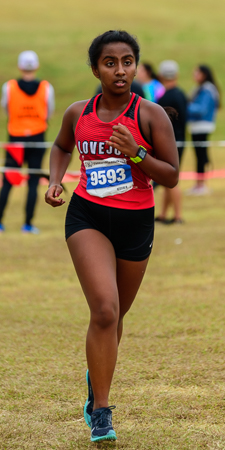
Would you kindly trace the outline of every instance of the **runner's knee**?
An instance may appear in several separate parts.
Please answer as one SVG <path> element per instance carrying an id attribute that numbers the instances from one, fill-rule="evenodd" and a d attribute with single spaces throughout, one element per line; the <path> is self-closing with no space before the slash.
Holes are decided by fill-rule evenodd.
<path id="1" fill-rule="evenodd" d="M 118 324 L 119 310 L 115 303 L 103 302 L 93 311 L 91 313 L 91 320 L 92 324 L 100 328 L 107 328 L 113 326 L 117 328 Z"/>

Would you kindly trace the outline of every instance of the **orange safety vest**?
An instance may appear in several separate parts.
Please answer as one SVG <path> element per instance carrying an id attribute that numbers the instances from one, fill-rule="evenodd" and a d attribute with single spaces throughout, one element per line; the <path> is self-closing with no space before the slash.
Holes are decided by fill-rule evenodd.
<path id="1" fill-rule="evenodd" d="M 44 132 L 47 128 L 48 101 L 47 103 L 49 84 L 46 80 L 41 81 L 35 95 L 29 95 L 20 89 L 16 80 L 11 80 L 7 82 L 8 112 L 8 124 L 7 128 L 10 135 L 15 136 L 32 136 Z"/>

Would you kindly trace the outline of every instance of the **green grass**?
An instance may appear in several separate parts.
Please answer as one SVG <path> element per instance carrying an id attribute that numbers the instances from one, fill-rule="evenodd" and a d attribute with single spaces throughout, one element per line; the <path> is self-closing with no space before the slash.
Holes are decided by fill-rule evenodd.
<path id="1" fill-rule="evenodd" d="M 144 281 L 133 306 L 125 321 L 124 333 L 112 388 L 110 402 L 117 405 L 113 418 L 118 437 L 117 444 L 90 444 L 90 433 L 83 420 L 82 411 L 86 395 L 85 374 L 86 370 L 85 349 L 85 338 L 89 317 L 89 312 L 72 265 L 64 239 L 64 220 L 66 208 L 53 209 L 44 203 L 45 187 L 41 185 L 35 223 L 42 230 L 39 236 L 23 236 L 19 230 L 23 222 L 23 210 L 26 188 L 22 187 L 13 190 L 5 217 L 6 233 L 0 236 L 0 266 L 1 274 L 0 297 L 0 380 L 0 450 L 93 449 L 97 448 L 127 450 L 216 450 L 225 448 L 224 327 L 224 296 L 225 292 L 224 271 L 224 180 L 217 179 L 208 182 L 213 191 L 212 195 L 202 198 L 183 197 L 183 212 L 185 224 L 181 226 L 165 226 L 157 224 L 153 251 Z M 111 28 L 123 28 L 137 35 L 141 44 L 143 59 L 149 59 L 157 65 L 161 60 L 168 57 L 177 59 L 181 66 L 180 83 L 188 91 L 192 86 L 191 71 L 195 64 L 203 60 L 213 65 L 221 85 L 225 86 L 224 29 L 224 1 L 179 2 L 175 0 L 158 2 L 148 1 L 123 3 L 116 1 L 112 3 L 83 1 L 45 1 L 33 2 L 9 0 L 1 7 L 0 47 L 1 83 L 16 75 L 15 62 L 20 51 L 30 47 L 38 52 L 41 62 L 40 76 L 48 78 L 56 88 L 57 111 L 51 121 L 48 137 L 51 141 L 56 135 L 64 109 L 72 102 L 93 95 L 96 83 L 86 63 L 88 46 L 94 35 Z M 214 147 L 210 152 L 215 170 L 225 167 L 224 149 Z M 224 109 L 219 113 L 217 130 L 213 139 L 224 139 Z M 192 170 L 194 165 L 193 153 L 189 148 L 185 152 L 182 170 Z M 4 114 L 0 115 L 0 141 L 6 138 Z M 160 186 L 156 192 L 156 215 L 160 207 L 162 191 Z M 64 194 L 67 204 L 73 189 L 73 184 L 67 184 L 68 193 Z M 182 181 L 180 185 L 183 192 L 192 185 L 191 181 Z M 78 158 L 75 154 L 70 168 L 79 168 Z M 48 152 L 43 165 L 48 168 Z"/>
<path id="2" fill-rule="evenodd" d="M 176 450 L 225 448 L 224 332 L 224 205 L 223 183 L 219 180 L 212 180 L 208 183 L 213 190 L 212 195 L 204 198 L 194 198 L 183 196 L 185 225 L 179 226 L 165 226 L 157 224 L 154 248 L 144 281 L 133 306 L 125 321 L 125 328 L 110 398 L 110 402 L 117 405 L 114 415 L 114 423 L 118 436 L 117 449 L 151 449 Z M 1 390 L 0 397 L 0 449 L 61 449 L 114 448 L 111 444 L 97 446 L 89 443 L 89 431 L 81 415 L 86 396 L 85 375 L 86 368 L 85 353 L 85 338 L 89 317 L 89 312 L 64 241 L 64 223 L 65 207 L 55 210 L 43 202 L 45 187 L 41 185 L 36 222 L 43 232 L 38 236 L 21 235 L 22 209 L 25 188 L 14 188 L 6 216 L 7 232 L 0 237 L 1 254 L 0 351 Z M 156 211 L 160 207 L 161 187 L 156 192 Z M 64 195 L 68 203 L 73 185 L 68 184 L 68 193 Z M 191 184 L 186 181 L 181 183 L 182 192 Z M 181 244 L 176 244 L 177 237 L 182 240 Z"/>

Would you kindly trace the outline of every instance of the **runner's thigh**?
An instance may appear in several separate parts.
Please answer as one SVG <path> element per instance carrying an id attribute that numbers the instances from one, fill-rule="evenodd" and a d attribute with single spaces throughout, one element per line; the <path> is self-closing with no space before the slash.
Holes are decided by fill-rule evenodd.
<path id="1" fill-rule="evenodd" d="M 113 305 L 117 310 L 119 307 L 118 293 L 116 275 L 116 259 L 114 249 L 108 238 L 99 231 L 92 229 L 84 229 L 75 233 L 67 239 L 67 244 L 79 279 L 85 296 L 92 311 L 106 302 Z"/>
<path id="2" fill-rule="evenodd" d="M 130 308 L 135 298 L 145 273 L 149 258 L 142 261 L 128 261 L 120 259 L 117 260 L 117 282 L 119 294 L 120 312 L 120 317 L 122 318 Z"/>

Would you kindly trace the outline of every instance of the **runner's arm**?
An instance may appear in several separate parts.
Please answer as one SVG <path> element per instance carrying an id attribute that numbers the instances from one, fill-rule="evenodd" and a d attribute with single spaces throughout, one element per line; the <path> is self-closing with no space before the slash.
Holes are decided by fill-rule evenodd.
<path id="1" fill-rule="evenodd" d="M 146 101 L 140 111 L 142 130 L 148 141 L 152 142 L 154 154 L 153 156 L 147 154 L 143 161 L 138 163 L 138 165 L 148 176 L 159 184 L 167 187 L 172 188 L 177 184 L 179 171 L 179 161 L 177 148 L 173 128 L 171 122 L 163 108 L 158 105 Z M 126 126 L 119 124 L 113 127 L 113 132 L 107 144 L 112 146 L 131 158 L 135 158 L 137 154 L 139 146 L 135 141 L 132 135 Z"/>

